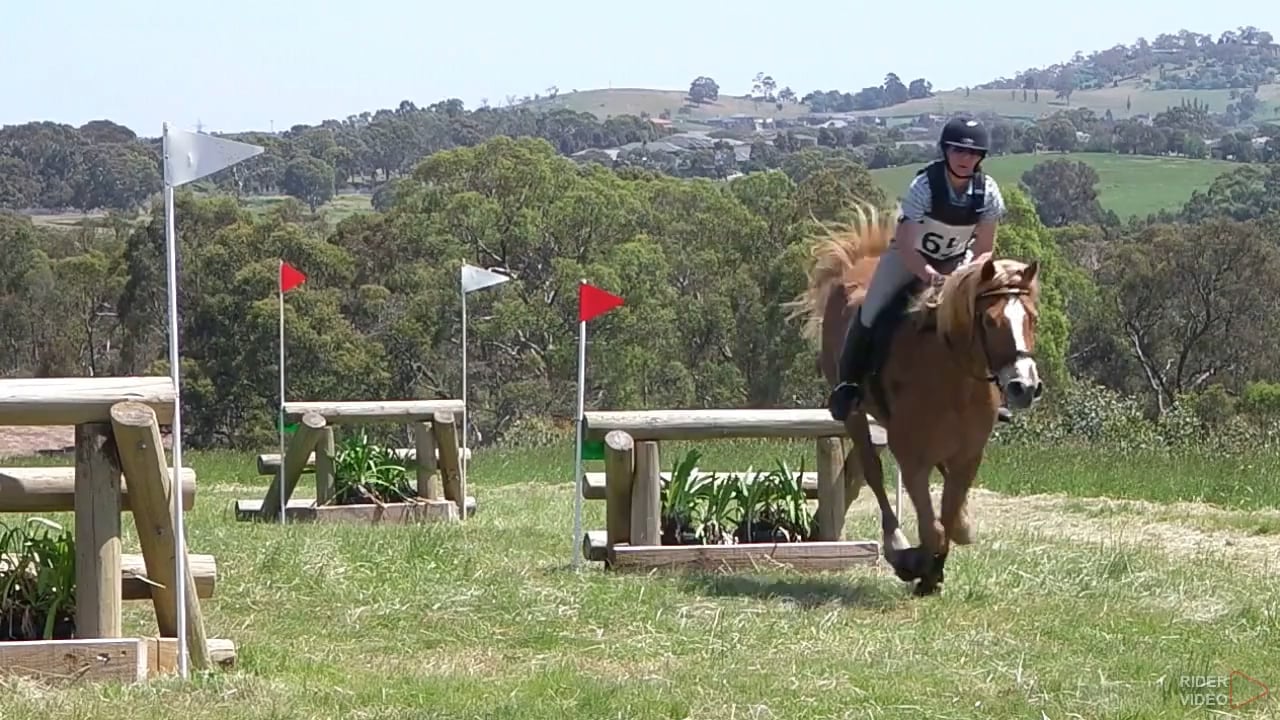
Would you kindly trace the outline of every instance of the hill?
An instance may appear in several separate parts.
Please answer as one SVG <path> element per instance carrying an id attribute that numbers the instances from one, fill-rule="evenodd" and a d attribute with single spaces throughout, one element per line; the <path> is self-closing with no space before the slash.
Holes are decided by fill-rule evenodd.
<path id="1" fill-rule="evenodd" d="M 1038 102 L 1023 101 L 1021 91 L 997 89 L 949 90 L 888 107 L 848 111 L 849 115 L 901 118 L 930 114 L 948 115 L 955 112 L 988 113 L 1010 118 L 1031 120 L 1063 110 L 1087 108 L 1101 115 L 1109 111 L 1118 119 L 1142 115 L 1154 115 L 1169 108 L 1198 100 L 1213 112 L 1223 112 L 1240 94 L 1239 89 L 1176 89 L 1152 90 L 1139 80 L 1131 80 L 1113 87 L 1073 91 L 1069 101 L 1052 98 L 1050 91 L 1042 94 Z M 546 110 L 560 108 L 590 113 L 601 119 L 627 114 L 663 117 L 665 112 L 675 124 L 688 124 L 738 114 L 777 119 L 797 119 L 814 112 L 807 104 L 783 102 L 780 110 L 776 104 L 739 97 L 720 96 L 715 102 L 688 104 L 687 90 L 619 88 L 579 91 L 531 101 L 527 104 L 530 109 Z M 1259 85 L 1255 95 L 1260 105 L 1253 115 L 1262 120 L 1280 119 L 1280 83 Z"/>
<path id="2" fill-rule="evenodd" d="M 984 163 L 984 167 L 1004 189 L 1016 186 L 1024 172 L 1044 161 L 1064 157 L 1085 162 L 1094 168 L 1099 176 L 1098 193 L 1103 208 L 1113 211 L 1123 219 L 1133 216 L 1144 217 L 1162 210 L 1176 210 L 1189 200 L 1194 190 L 1207 188 L 1217 176 L 1241 166 L 1227 161 L 1094 153 L 1043 153 L 1000 156 L 991 158 Z M 921 164 L 871 170 L 871 176 L 890 198 L 899 197 Z"/>
<path id="3" fill-rule="evenodd" d="M 1213 112 L 1227 114 L 1232 123 L 1280 116 L 1280 49 L 1269 32 L 1248 25 L 1213 36 L 1185 30 L 1157 35 L 1153 42 L 1140 37 L 1134 43 L 1078 54 L 1066 61 L 966 87 L 937 92 L 925 77 L 905 82 L 888 68 L 882 84 L 854 90 L 815 90 L 801 95 L 772 76 L 760 73 L 753 79 L 751 91 L 742 97 L 721 93 L 717 80 L 699 75 L 686 90 L 634 88 L 576 91 L 524 98 L 521 104 L 543 107 L 563 107 L 604 117 L 641 113 L 670 119 L 677 124 L 742 113 L 775 119 L 800 117 L 808 113 L 838 113 L 856 116 L 907 117 L 929 113 L 986 112 L 1012 118 L 1036 119 L 1062 109 L 1084 107 L 1119 118 L 1154 114 L 1186 102 L 1199 101 Z"/>

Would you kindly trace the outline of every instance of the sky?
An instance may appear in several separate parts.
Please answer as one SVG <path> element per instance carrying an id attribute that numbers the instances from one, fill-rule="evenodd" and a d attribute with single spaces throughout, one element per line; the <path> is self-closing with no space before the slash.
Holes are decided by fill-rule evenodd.
<path id="1" fill-rule="evenodd" d="M 1054 3 L 1031 0 L 921 0 L 870 4 L 848 0 L 812 0 L 798 4 L 744 0 L 690 4 L 568 0 L 435 3 L 424 0 L 221 0 L 199 3 L 145 0 L 0 0 L 0 125 L 49 120 L 78 126 L 93 119 L 111 119 L 145 136 L 157 136 L 166 120 L 178 128 L 219 132 L 280 129 L 397 105 L 407 99 L 421 106 L 456 96 L 472 109 L 484 98 L 499 106 L 507 95 L 614 87 L 685 89 L 698 74 L 714 77 L 724 94 L 747 93 L 754 75 L 762 71 L 802 95 L 814 89 L 856 91 L 895 71 L 905 82 L 923 75 L 938 91 L 980 83 L 1111 46 L 1182 29 L 1215 34 L 1249 24 L 1280 36 L 1280 3 L 1246 0 L 1127 2 L 1088 0 Z"/>

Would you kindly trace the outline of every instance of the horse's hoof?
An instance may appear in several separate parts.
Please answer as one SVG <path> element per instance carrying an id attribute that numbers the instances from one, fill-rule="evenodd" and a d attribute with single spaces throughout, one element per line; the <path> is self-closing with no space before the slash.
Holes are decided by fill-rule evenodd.
<path id="1" fill-rule="evenodd" d="M 923 578 L 931 560 L 930 555 L 919 546 L 907 548 L 898 552 L 891 562 L 898 578 L 904 582 L 910 582 Z"/>
<path id="2" fill-rule="evenodd" d="M 942 587 L 941 577 L 936 580 L 921 579 L 914 587 L 912 591 L 913 596 L 918 597 L 927 597 L 937 595 L 941 593 Z"/>

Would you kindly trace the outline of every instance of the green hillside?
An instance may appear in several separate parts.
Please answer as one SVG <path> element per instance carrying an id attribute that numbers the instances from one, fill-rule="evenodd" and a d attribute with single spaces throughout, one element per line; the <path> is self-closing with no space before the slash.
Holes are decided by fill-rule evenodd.
<path id="1" fill-rule="evenodd" d="M 1162 210 L 1175 210 L 1188 200 L 1195 189 L 1206 189 L 1216 177 L 1241 165 L 1225 161 L 1092 153 L 1071 153 L 1067 157 L 1085 162 L 1095 168 L 1100 178 L 1099 191 L 1101 205 L 1123 218 L 1136 215 L 1140 217 Z M 1038 163 L 1065 156 L 1056 152 L 1032 155 L 1009 155 L 991 158 L 984 163 L 984 168 L 1003 186 L 1017 186 L 1022 174 Z M 900 197 L 920 165 L 909 165 L 870 171 L 876 182 L 892 198 Z"/>

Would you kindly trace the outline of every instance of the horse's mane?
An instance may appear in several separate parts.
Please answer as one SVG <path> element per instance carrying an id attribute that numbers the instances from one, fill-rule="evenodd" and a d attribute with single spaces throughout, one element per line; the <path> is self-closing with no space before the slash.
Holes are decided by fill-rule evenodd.
<path id="1" fill-rule="evenodd" d="M 860 283 L 855 272 L 856 264 L 864 259 L 881 255 L 887 248 L 895 233 L 898 212 L 888 213 L 866 203 L 853 207 L 858 219 L 852 223 L 834 223 L 822 224 L 826 234 L 813 245 L 811 252 L 813 262 L 807 274 L 807 288 L 794 300 L 784 305 L 792 310 L 786 319 L 804 318 L 802 336 L 814 342 L 820 336 L 824 309 L 831 293 L 838 285 L 847 297 L 851 297 Z"/>
<path id="2" fill-rule="evenodd" d="M 803 318 L 802 336 L 811 342 L 820 339 L 824 311 L 832 292 L 839 288 L 846 298 L 851 298 L 862 282 L 857 272 L 858 262 L 880 255 L 886 250 L 895 233 L 900 209 L 890 213 L 869 204 L 860 204 L 853 207 L 857 217 L 854 223 L 824 223 L 825 236 L 818 239 L 811 251 L 813 262 L 807 274 L 807 288 L 794 300 L 784 305 L 790 310 L 786 319 Z M 982 265 L 973 263 L 950 274 L 942 286 L 927 289 L 914 299 L 909 310 L 918 327 L 933 325 L 939 336 L 959 339 L 968 336 L 973 330 L 976 302 L 983 293 L 1002 287 L 1016 287 L 1022 282 L 1021 273 L 1028 265 L 1014 259 L 994 260 L 995 275 L 984 283 L 981 278 Z M 1033 313 L 1038 288 L 1033 284 L 1031 301 Z"/>
<path id="3" fill-rule="evenodd" d="M 993 260 L 994 275 L 986 281 L 982 280 L 982 264 L 974 263 L 963 267 L 950 274 L 942 286 L 926 289 L 912 301 L 909 311 L 920 325 L 931 320 L 939 337 L 958 339 L 967 338 L 973 331 L 975 321 L 975 310 L 978 299 L 985 293 L 996 289 L 1022 286 L 1022 272 L 1028 267 L 1025 263 L 1010 259 Z M 1033 302 L 1038 291 L 1034 283 L 1030 290 Z"/>

